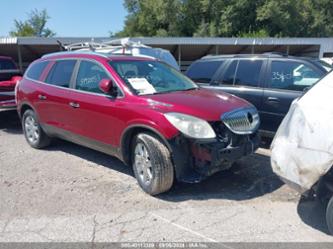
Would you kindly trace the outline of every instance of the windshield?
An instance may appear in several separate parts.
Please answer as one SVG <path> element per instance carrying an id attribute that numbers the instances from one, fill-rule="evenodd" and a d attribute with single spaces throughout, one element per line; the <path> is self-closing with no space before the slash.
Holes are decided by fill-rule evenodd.
<path id="1" fill-rule="evenodd" d="M 123 80 L 136 94 L 140 95 L 153 94 L 157 94 L 169 92 L 190 90 L 198 88 L 198 86 L 185 76 L 172 67 L 160 62 L 154 61 L 139 61 L 129 60 L 127 61 L 109 61 L 110 64 Z"/>

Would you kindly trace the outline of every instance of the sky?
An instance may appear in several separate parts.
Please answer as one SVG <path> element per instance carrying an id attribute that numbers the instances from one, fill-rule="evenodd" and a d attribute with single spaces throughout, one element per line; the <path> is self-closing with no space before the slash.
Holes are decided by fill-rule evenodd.
<path id="1" fill-rule="evenodd" d="M 127 13 L 123 6 L 123 0 L 2 0 L 0 24 L 0 37 L 5 36 L 9 36 L 9 32 L 14 28 L 14 19 L 25 21 L 26 20 L 29 12 L 35 8 L 39 10 L 46 9 L 51 18 L 49 20 L 46 26 L 56 33 L 56 37 L 104 37 L 109 36 L 109 32 L 116 32 L 122 30 Z"/>

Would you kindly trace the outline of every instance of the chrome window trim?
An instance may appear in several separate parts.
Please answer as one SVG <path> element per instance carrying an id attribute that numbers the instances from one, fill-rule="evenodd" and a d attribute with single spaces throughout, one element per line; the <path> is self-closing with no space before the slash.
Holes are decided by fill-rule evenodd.
<path id="1" fill-rule="evenodd" d="M 117 86 L 121 94 L 121 96 L 117 96 L 117 97 L 113 99 L 121 99 L 125 97 L 125 95 L 123 91 L 119 86 L 119 85 L 114 79 L 110 73 L 106 70 L 103 64 L 93 59 L 77 57 L 65 57 L 67 58 L 55 59 L 48 59 L 43 61 L 47 61 L 49 62 L 53 61 L 56 62 L 62 60 L 73 60 L 73 59 L 77 60 L 77 62 L 81 60 L 82 59 L 94 62 L 102 66 L 110 78 Z M 64 87 L 50 84 L 39 80 L 36 80 L 29 78 L 25 73 L 24 78 L 36 83 L 45 85 L 61 89 L 67 89 L 76 92 L 88 94 L 93 95 L 102 96 L 106 97 L 111 98 L 111 96 L 107 94 L 102 94 L 79 90 L 75 89 L 75 84 L 73 87 L 70 83 L 69 87 Z M 50 72 L 49 70 L 48 74 Z"/>
<path id="2" fill-rule="evenodd" d="M 109 98 L 111 98 L 111 96 L 106 94 L 101 94 L 89 92 L 78 90 L 77 89 L 64 87 L 52 85 L 46 83 L 38 80 L 34 80 L 27 77 L 25 78 L 35 83 L 45 85 L 56 88 L 68 90 L 75 92 L 77 92 L 93 95 L 101 96 Z M 118 96 L 114 99 L 116 99 L 120 98 L 118 99 L 124 98 L 124 96 L 119 96 L 118 98 Z"/>

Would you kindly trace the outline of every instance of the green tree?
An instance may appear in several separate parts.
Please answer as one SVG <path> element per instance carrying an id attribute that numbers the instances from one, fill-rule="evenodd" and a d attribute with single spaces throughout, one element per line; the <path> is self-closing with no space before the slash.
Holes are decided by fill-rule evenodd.
<path id="1" fill-rule="evenodd" d="M 28 15 L 28 19 L 24 21 L 16 20 L 15 18 L 14 22 L 15 28 L 10 33 L 11 36 L 26 36 L 47 37 L 52 37 L 56 34 L 53 31 L 48 28 L 46 28 L 46 24 L 47 22 L 50 18 L 48 15 L 46 10 L 38 11 L 37 9 L 33 9 Z"/>
<path id="2" fill-rule="evenodd" d="M 169 1 L 161 0 L 125 0 L 124 4 L 129 13 L 127 17 L 125 22 L 125 26 L 124 30 L 120 32 L 115 34 L 115 36 L 173 36 L 180 35 L 179 31 L 179 27 L 180 15 L 181 11 L 180 9 L 182 6 L 179 0 L 167 0 Z"/>
<path id="3" fill-rule="evenodd" d="M 114 35 L 118 36 L 219 36 L 262 37 L 269 36 L 274 37 L 333 36 L 333 9 L 332 0 L 125 0 L 124 5 L 128 12 L 124 29 Z"/>

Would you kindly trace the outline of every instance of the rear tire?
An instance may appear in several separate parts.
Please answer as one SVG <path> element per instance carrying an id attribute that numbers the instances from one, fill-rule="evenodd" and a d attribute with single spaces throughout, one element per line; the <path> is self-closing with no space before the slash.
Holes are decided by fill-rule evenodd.
<path id="1" fill-rule="evenodd" d="M 333 198 L 332 196 L 327 206 L 326 211 L 326 220 L 328 229 L 331 235 L 333 235 Z"/>
<path id="2" fill-rule="evenodd" d="M 22 124 L 23 130 L 26 140 L 30 146 L 34 148 L 39 149 L 43 148 L 47 146 L 51 143 L 51 139 L 43 130 L 40 125 L 36 115 L 34 111 L 30 109 L 24 112 L 22 119 Z"/>
<path id="3" fill-rule="evenodd" d="M 174 171 L 173 164 L 171 158 L 170 152 L 166 146 L 158 138 L 151 134 L 143 133 L 139 133 L 135 138 L 132 144 L 132 163 L 135 176 L 141 188 L 147 193 L 151 195 L 156 195 L 168 191 L 172 187 L 174 180 Z"/>

